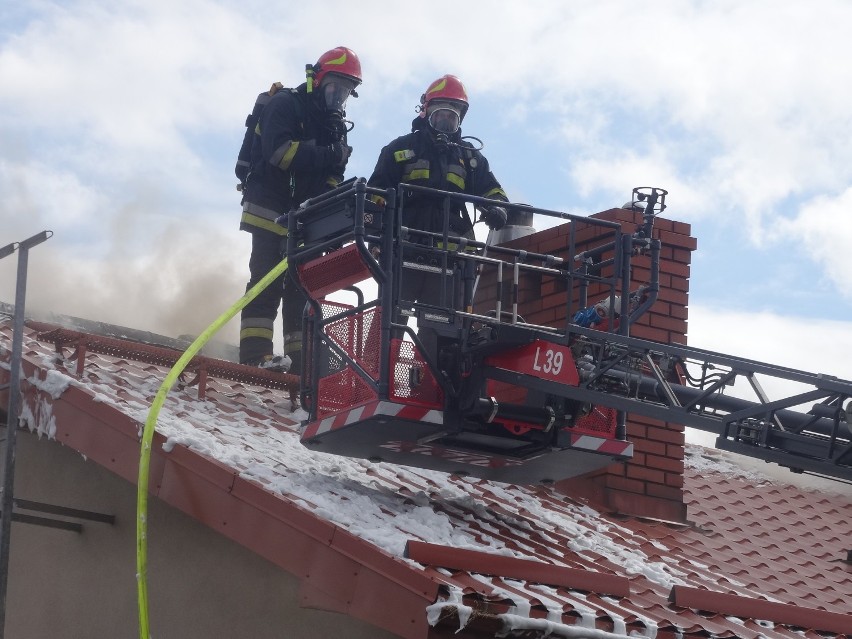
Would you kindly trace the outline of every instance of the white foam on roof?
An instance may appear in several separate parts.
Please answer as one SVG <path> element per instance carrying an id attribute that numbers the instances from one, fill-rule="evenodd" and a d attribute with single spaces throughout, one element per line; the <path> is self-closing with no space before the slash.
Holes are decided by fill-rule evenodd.
<path id="1" fill-rule="evenodd" d="M 296 425 L 277 429 L 275 421 L 294 423 L 305 417 L 304 412 L 291 412 L 287 399 L 273 404 L 258 397 L 256 414 L 248 414 L 236 401 L 229 406 L 228 419 L 222 419 L 222 403 L 229 399 L 220 393 L 217 399 L 198 400 L 196 388 L 176 388 L 169 394 L 158 419 L 157 429 L 166 439 L 166 453 L 179 444 L 234 468 L 241 476 L 257 483 L 401 559 L 408 539 L 538 561 L 536 549 L 516 542 L 509 548 L 501 536 L 482 535 L 506 524 L 517 530 L 536 530 L 540 539 L 571 540 L 565 551 L 588 556 L 603 555 L 629 575 L 640 574 L 665 589 L 688 581 L 662 542 L 653 541 L 661 556 L 649 557 L 639 546 L 648 540 L 636 537 L 634 531 L 602 518 L 593 508 L 562 499 L 542 500 L 537 489 L 449 477 L 441 472 L 379 464 L 311 451 L 300 444 Z M 126 375 L 113 373 L 108 366 L 99 366 L 97 382 L 71 377 L 57 368 L 55 357 L 42 354 L 40 364 L 47 372 L 44 379 L 34 378 L 28 380 L 54 399 L 73 385 L 138 421 L 140 432 L 165 371 L 152 366 L 145 369 L 148 375 L 134 375 L 129 384 Z M 526 588 L 527 596 L 539 598 L 548 608 L 548 620 L 529 619 L 529 598 L 513 595 L 514 588 L 503 593 L 516 603 L 511 615 L 502 615 L 506 631 L 536 629 L 556 636 L 621 638 L 625 625 L 616 603 L 607 612 L 616 624 L 614 633 L 558 623 L 559 603 L 554 590 Z M 739 457 L 688 445 L 685 464 L 699 473 L 720 473 L 763 483 L 766 477 L 733 461 Z M 49 402 L 41 404 L 37 416 L 28 410 L 23 416 L 29 428 L 52 438 L 56 427 Z M 465 624 L 468 617 L 460 596 L 449 583 L 451 596 L 429 609 L 430 621 L 437 610 L 452 603 Z M 575 592 L 570 604 L 583 611 L 582 596 Z M 645 619 L 647 637 L 655 636 L 655 622 Z M 705 567 L 700 572 L 709 583 L 719 577 Z M 489 497 L 500 500 L 499 513 L 489 506 Z M 397 483 L 405 484 L 405 494 L 398 493 Z M 251 399 L 253 391 L 246 387 L 242 393 Z M 155 522 L 150 534 L 157 535 Z"/>

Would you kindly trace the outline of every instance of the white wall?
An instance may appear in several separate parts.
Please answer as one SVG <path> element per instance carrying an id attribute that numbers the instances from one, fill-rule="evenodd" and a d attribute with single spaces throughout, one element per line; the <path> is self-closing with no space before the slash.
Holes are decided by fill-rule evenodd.
<path id="1" fill-rule="evenodd" d="M 64 639 L 139 638 L 135 570 L 135 525 L 136 487 L 57 442 L 37 439 L 33 434 L 19 430 L 15 493 L 17 498 L 116 515 L 115 525 L 84 521 L 82 534 L 14 522 L 12 528 L 5 636 L 10 639 L 40 639 L 59 636 Z M 392 639 L 396 636 L 344 615 L 298 608 L 298 580 L 262 558 L 158 500 L 151 499 L 149 517 L 149 600 L 151 635 L 154 639 L 244 639 L 313 639 L 331 637 L 354 639 Z"/>

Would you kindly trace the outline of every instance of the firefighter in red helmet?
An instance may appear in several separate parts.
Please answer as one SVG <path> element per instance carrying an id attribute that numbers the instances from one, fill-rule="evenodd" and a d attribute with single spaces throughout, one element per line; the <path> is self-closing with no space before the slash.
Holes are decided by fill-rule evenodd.
<path id="1" fill-rule="evenodd" d="M 437 133 L 452 135 L 458 131 L 469 105 L 465 88 L 459 79 L 452 75 L 446 75 L 433 82 L 421 96 L 419 108 L 419 118 L 426 118 L 431 128 Z"/>
<path id="2" fill-rule="evenodd" d="M 424 186 L 445 191 L 463 193 L 508 202 L 504 190 L 491 171 L 488 161 L 469 141 L 462 139 L 460 127 L 469 107 L 468 95 L 463 84 L 455 75 L 445 75 L 430 83 L 421 97 L 411 133 L 395 139 L 382 149 L 368 185 L 384 189 L 395 188 L 401 183 Z M 433 232 L 442 232 L 444 216 L 439 201 L 411 191 L 404 201 L 402 225 Z M 439 276 L 425 270 L 404 272 L 406 290 L 411 292 L 409 299 L 427 304 L 454 305 L 454 301 L 438 299 L 441 291 Z M 464 204 L 452 203 L 449 222 L 451 234 L 473 239 L 473 223 Z M 507 209 L 497 205 L 485 208 L 481 218 L 492 229 L 502 228 L 507 219 Z M 418 333 L 426 348 L 435 354 L 437 346 L 434 332 L 421 329 Z"/>
<path id="3" fill-rule="evenodd" d="M 461 138 L 461 125 L 469 106 L 467 93 L 461 81 L 455 75 L 444 75 L 431 83 L 421 96 L 417 116 L 412 123 L 412 132 L 398 138 L 383 148 L 368 184 L 381 188 L 394 188 L 402 182 L 507 201 L 506 194 L 494 176 L 485 157 L 467 141 Z M 461 207 L 458 212 L 459 218 L 453 220 L 453 227 L 461 235 L 472 231 L 472 224 Z M 417 228 L 432 230 L 435 222 L 431 211 L 425 210 L 417 213 Z M 485 220 L 493 229 L 502 227 L 499 212 L 490 221 L 487 213 Z"/>
<path id="4" fill-rule="evenodd" d="M 345 104 L 362 80 L 360 62 L 356 54 L 346 47 L 337 47 L 321 55 L 315 64 L 307 66 L 306 82 L 294 89 L 278 89 L 266 103 L 259 115 L 252 139 L 250 165 L 245 183 L 241 227 L 252 234 L 252 250 L 249 265 L 250 275 L 247 290 L 253 286 L 280 262 L 287 229 L 275 222 L 278 218 L 304 201 L 335 187 L 341 182 L 352 150 L 346 139 L 351 125 L 346 119 Z M 278 281 L 274 282 L 245 307 L 241 315 L 240 338 L 240 363 L 285 369 L 289 358 L 289 371 L 299 375 L 301 366 L 301 320 L 306 300 L 287 272 Z M 284 356 L 273 357 L 273 326 L 283 298 Z"/>

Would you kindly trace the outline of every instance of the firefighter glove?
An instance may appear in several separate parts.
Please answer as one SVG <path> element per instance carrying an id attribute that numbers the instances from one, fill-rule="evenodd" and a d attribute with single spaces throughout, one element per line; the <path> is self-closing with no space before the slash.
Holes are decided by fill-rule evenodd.
<path id="1" fill-rule="evenodd" d="M 498 230 L 504 227 L 507 221 L 507 212 L 505 208 L 498 206 L 494 206 L 487 209 L 483 212 L 482 219 L 491 230 Z"/>
<path id="2" fill-rule="evenodd" d="M 345 168 L 352 151 L 352 147 L 351 147 L 339 142 L 335 142 L 328 147 L 329 166 L 343 170 Z"/>

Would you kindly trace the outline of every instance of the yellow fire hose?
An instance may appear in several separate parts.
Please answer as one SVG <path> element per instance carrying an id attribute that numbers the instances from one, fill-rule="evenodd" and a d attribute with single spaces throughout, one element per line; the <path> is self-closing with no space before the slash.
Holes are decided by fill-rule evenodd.
<path id="1" fill-rule="evenodd" d="M 178 360 L 166 376 L 155 397 L 147 417 L 142 436 L 137 491 L 136 551 L 139 623 L 140 639 L 150 639 L 148 612 L 147 571 L 147 527 L 148 493 L 151 447 L 158 415 L 169 391 L 179 376 L 192 359 L 210 339 L 214 335 L 229 321 L 262 291 L 268 287 L 274 280 L 287 270 L 287 259 L 285 258 L 233 305 L 229 308 L 199 335 Z"/>

